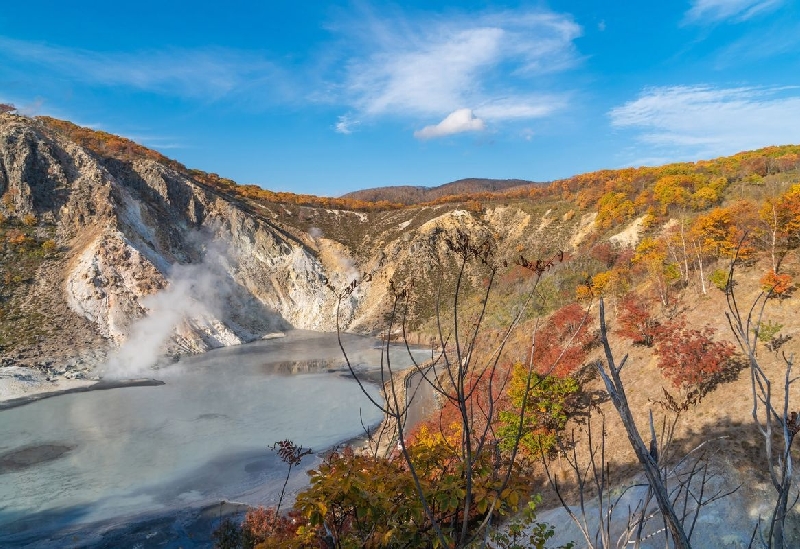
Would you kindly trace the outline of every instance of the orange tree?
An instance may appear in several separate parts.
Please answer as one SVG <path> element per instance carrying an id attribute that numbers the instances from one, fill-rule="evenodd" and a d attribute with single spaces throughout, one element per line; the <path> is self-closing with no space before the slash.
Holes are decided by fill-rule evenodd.
<path id="1" fill-rule="evenodd" d="M 760 280 L 761 287 L 762 291 L 766 292 L 769 297 L 775 297 L 784 298 L 790 293 L 793 287 L 793 281 L 791 275 L 786 273 L 778 274 L 774 270 L 766 273 Z"/>
<path id="2" fill-rule="evenodd" d="M 768 247 L 772 262 L 772 270 L 777 273 L 780 269 L 780 264 L 788 252 L 800 247 L 800 184 L 792 186 L 786 193 L 777 198 L 769 198 L 762 205 L 759 211 L 759 217 L 762 223 L 760 232 Z"/>

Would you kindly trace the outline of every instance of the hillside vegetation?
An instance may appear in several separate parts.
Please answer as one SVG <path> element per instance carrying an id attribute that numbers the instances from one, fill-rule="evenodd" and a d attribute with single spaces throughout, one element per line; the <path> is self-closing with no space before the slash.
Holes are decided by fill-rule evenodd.
<path id="1" fill-rule="evenodd" d="M 410 186 L 391 186 L 360 190 L 348 193 L 341 197 L 371 202 L 387 202 L 408 205 L 425 203 L 448 197 L 454 198 L 485 193 L 494 193 L 516 188 L 530 187 L 538 184 L 534 182 L 516 179 L 507 180 L 468 178 L 455 181 L 434 187 Z"/>

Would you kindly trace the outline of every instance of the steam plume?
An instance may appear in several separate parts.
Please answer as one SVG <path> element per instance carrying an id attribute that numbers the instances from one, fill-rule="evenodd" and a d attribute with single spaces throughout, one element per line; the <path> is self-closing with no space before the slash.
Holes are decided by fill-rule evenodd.
<path id="1" fill-rule="evenodd" d="M 105 369 L 104 378 L 126 378 L 143 376 L 154 366 L 175 329 L 183 320 L 213 315 L 214 301 L 207 298 L 219 294 L 220 278 L 205 264 L 198 265 L 177 265 L 172 269 L 168 286 L 164 290 L 141 299 L 141 304 L 147 311 L 146 315 L 132 325 L 128 339 L 110 356 Z"/>

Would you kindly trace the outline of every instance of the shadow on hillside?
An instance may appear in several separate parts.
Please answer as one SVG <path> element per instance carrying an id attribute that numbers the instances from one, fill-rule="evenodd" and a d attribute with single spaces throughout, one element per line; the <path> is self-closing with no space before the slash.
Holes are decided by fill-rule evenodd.
<path id="1" fill-rule="evenodd" d="M 697 432 L 686 425 L 680 418 L 676 428 L 677 434 L 662 457 L 671 468 L 688 455 L 687 463 L 697 458 L 707 461 L 713 473 L 722 475 L 732 482 L 737 478 L 744 483 L 762 483 L 768 481 L 765 452 L 761 435 L 754 424 L 732 421 L 724 418 L 705 426 Z M 606 462 L 609 472 L 612 486 L 621 487 L 644 482 L 642 468 L 636 460 L 627 437 L 610 439 L 606 438 Z M 573 473 L 563 454 L 550 461 L 551 472 L 555 475 L 569 504 L 578 504 L 579 490 Z M 539 491 L 543 497 L 542 508 L 558 507 L 559 503 L 551 487 L 546 480 L 541 463 L 537 463 L 534 475 L 536 479 L 534 491 Z M 578 462 L 585 468 L 590 464 L 587 451 L 586 430 L 589 424 L 585 423 L 574 430 L 577 441 Z M 595 411 L 590 418 L 595 447 L 599 447 L 601 440 L 601 426 L 602 418 Z M 596 496 L 591 483 L 587 483 L 585 496 L 590 498 Z M 620 421 L 616 415 L 606 416 L 606 424 Z M 656 419 L 657 436 L 661 436 L 661 419 Z M 690 410 L 682 414 L 687 417 L 696 412 Z M 642 437 L 649 440 L 649 433 L 641 432 Z M 664 414 L 655 414 L 658 418 Z"/>

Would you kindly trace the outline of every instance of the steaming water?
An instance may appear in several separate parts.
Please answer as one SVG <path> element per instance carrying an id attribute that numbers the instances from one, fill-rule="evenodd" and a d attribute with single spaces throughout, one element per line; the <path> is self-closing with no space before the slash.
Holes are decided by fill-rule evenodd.
<path id="1" fill-rule="evenodd" d="M 353 380 L 334 370 L 344 366 L 334 335 L 295 331 L 284 338 L 216 351 L 175 364 L 152 375 L 167 382 L 164 386 L 130 388 L 65 395 L 0 412 L 0 545 L 40 539 L 48 531 L 63 532 L 97 521 L 123 522 L 134 515 L 178 509 L 224 499 L 255 504 L 275 502 L 286 468 L 265 447 L 286 438 L 320 451 L 362 432 L 361 423 L 372 425 L 381 418 Z M 365 370 L 377 368 L 381 352 L 373 348 L 375 340 L 348 336 L 346 343 L 352 363 Z M 408 357 L 399 348 L 393 354 L 393 366 L 408 365 Z M 295 491 L 306 477 L 302 472 L 292 481 Z M 375 397 L 378 393 L 376 386 L 366 386 Z M 305 465 L 312 465 L 316 458 L 309 458 Z"/>

